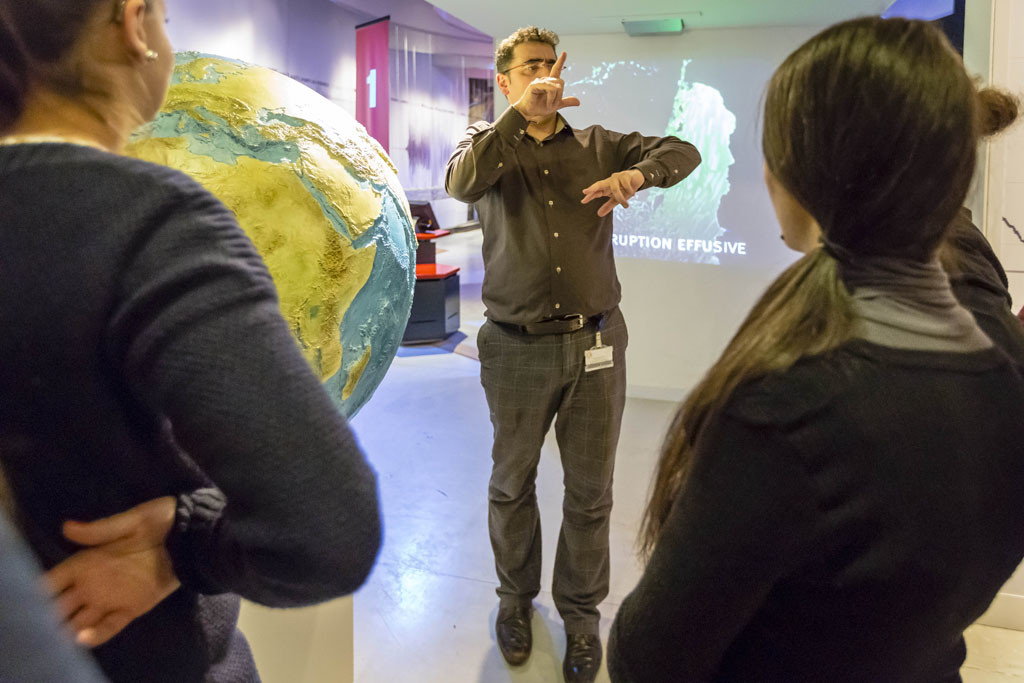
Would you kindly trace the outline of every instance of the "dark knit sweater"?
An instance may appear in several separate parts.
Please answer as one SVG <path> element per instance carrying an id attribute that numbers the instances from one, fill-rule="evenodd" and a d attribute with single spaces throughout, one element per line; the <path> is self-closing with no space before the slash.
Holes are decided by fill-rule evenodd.
<path id="1" fill-rule="evenodd" d="M 613 682 L 782 681 L 955 682 L 965 653 L 962 631 L 981 615 L 1024 556 L 1024 384 L 1019 369 L 997 348 L 970 354 L 905 351 L 854 341 L 822 356 L 805 359 L 789 370 L 751 383 L 737 391 L 725 409 L 700 435 L 692 472 L 675 505 L 639 586 L 623 602 L 612 628 L 608 661 Z"/>
<path id="2" fill-rule="evenodd" d="M 180 495 L 176 526 L 167 542 L 183 587 L 94 654 L 112 681 L 246 681 L 257 676 L 247 646 L 236 630 L 238 595 L 272 606 L 306 605 L 352 592 L 364 581 L 374 562 L 381 537 L 375 479 L 350 431 L 300 353 L 279 310 L 274 286 L 263 262 L 226 207 L 196 183 L 174 170 L 63 143 L 0 146 L 0 458 L 19 504 L 27 540 L 47 568 L 76 550 L 59 533 L 63 520 L 94 520 L 162 495 Z"/>
<path id="3" fill-rule="evenodd" d="M 1020 363 L 1024 363 L 1024 327 L 1021 322 L 1012 312 L 1012 300 L 1008 290 L 1008 279 L 1002 265 L 983 234 L 972 222 L 970 211 L 963 208 L 951 225 L 946 249 L 950 251 L 947 267 L 953 292 L 959 302 L 973 314 L 978 324 L 994 343 Z"/>

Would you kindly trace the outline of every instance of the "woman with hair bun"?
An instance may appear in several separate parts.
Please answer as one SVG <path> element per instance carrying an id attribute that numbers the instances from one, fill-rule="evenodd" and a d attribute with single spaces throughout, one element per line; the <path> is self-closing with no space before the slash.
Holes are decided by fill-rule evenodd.
<path id="1" fill-rule="evenodd" d="M 994 343 L 1018 362 L 1024 364 L 1024 327 L 1012 311 L 1012 299 L 1009 292 L 1009 282 L 1003 267 L 984 235 L 974 224 L 971 211 L 963 207 L 954 220 L 939 253 L 940 260 L 950 279 L 952 290 L 958 301 L 973 314 L 979 325 Z M 990 87 L 979 90 L 981 136 L 983 140 L 1000 133 L 1015 123 L 1019 112 L 1019 100 L 1005 92 Z"/>
<path id="2" fill-rule="evenodd" d="M 786 59 L 771 79 L 765 101 L 763 136 L 766 181 L 786 244 L 807 254 L 770 285 L 713 367 L 683 403 L 666 438 L 640 537 L 648 561 L 640 584 L 623 602 L 612 628 L 608 660 L 612 681 L 955 682 L 966 652 L 962 632 L 981 615 L 1024 556 L 1024 424 L 1019 418 L 1024 392 L 1021 368 L 997 347 L 954 296 L 936 253 L 972 182 L 981 122 L 977 91 L 943 34 L 927 22 L 867 17 L 835 25 L 812 38 Z"/>
<path id="3" fill-rule="evenodd" d="M 134 128 L 157 114 L 169 84 L 174 57 L 165 32 L 166 0 L 0 0 L 0 358 L 0 463 L 16 503 L 18 527 L 45 569 L 61 613 L 113 682 L 258 681 L 251 652 L 236 626 L 240 596 L 274 607 L 308 605 L 353 592 L 364 582 L 373 565 L 382 538 L 375 480 L 348 426 L 306 363 L 279 311 L 274 285 L 260 257 L 227 208 L 184 174 L 118 154 Z"/>

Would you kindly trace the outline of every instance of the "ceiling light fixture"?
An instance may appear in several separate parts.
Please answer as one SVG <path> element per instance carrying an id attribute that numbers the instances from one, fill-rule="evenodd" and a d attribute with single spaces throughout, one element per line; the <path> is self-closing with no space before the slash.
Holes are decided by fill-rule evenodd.
<path id="1" fill-rule="evenodd" d="M 643 36 L 670 35 L 677 35 L 682 33 L 684 28 L 684 21 L 680 18 L 673 19 L 664 19 L 642 20 L 633 21 L 631 20 L 623 20 L 622 25 L 627 34 L 634 37 Z"/>

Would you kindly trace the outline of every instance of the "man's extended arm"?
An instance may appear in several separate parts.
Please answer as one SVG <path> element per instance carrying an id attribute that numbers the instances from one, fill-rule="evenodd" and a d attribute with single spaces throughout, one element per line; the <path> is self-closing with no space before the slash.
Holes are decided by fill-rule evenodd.
<path id="1" fill-rule="evenodd" d="M 581 203 L 585 204 L 602 197 L 609 198 L 598 210 L 598 216 L 606 216 L 618 205 L 628 208 L 628 202 L 638 191 L 653 186 L 667 188 L 687 177 L 701 162 L 701 156 L 693 145 L 673 136 L 661 138 L 643 136 L 638 133 L 618 135 L 617 145 L 619 150 L 620 170 L 584 189 Z"/>
<path id="2" fill-rule="evenodd" d="M 475 202 L 500 179 L 507 166 L 514 162 L 515 156 L 512 151 L 525 135 L 528 122 L 515 108 L 510 107 L 492 124 L 482 122 L 473 124 L 459 142 L 447 165 L 445 187 L 451 197 L 467 203 Z"/>
<path id="3" fill-rule="evenodd" d="M 622 170 L 635 168 L 644 174 L 644 183 L 640 190 L 654 186 L 665 188 L 670 187 L 685 178 L 697 168 L 701 162 L 701 156 L 695 146 L 674 136 L 662 137 L 652 137 L 644 136 L 639 133 L 631 133 L 622 136 L 619 141 L 620 157 L 622 161 Z"/>

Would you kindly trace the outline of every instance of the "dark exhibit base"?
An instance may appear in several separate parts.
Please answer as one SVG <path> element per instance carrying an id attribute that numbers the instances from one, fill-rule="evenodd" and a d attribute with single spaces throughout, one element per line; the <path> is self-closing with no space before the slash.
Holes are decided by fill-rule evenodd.
<path id="1" fill-rule="evenodd" d="M 410 202 L 411 213 L 416 219 L 416 235 L 418 242 L 415 289 L 410 317 L 402 342 L 407 343 L 434 342 L 443 340 L 458 330 L 460 325 L 460 297 L 458 267 L 436 263 L 436 249 L 435 240 L 450 235 L 451 231 L 440 228 L 429 202 Z"/>
<path id="2" fill-rule="evenodd" d="M 417 266 L 417 277 L 410 318 L 403 339 L 403 343 L 440 341 L 457 331 L 460 325 L 460 295 L 458 267 L 433 264 L 422 264 Z"/>

